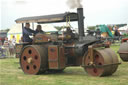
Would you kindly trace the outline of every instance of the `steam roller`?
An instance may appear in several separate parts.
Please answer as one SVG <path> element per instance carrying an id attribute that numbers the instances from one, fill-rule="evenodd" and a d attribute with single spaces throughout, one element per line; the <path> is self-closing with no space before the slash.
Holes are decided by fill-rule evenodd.
<path id="1" fill-rule="evenodd" d="M 123 40 L 122 38 L 122 43 L 121 44 L 118 52 L 120 56 L 120 57 L 124 62 L 128 62 L 128 38 L 124 38 Z"/>
<path id="2" fill-rule="evenodd" d="M 99 31 L 92 31 L 85 34 L 84 29 L 84 23 L 83 8 L 78 8 L 76 13 L 68 12 L 61 14 L 50 15 L 33 17 L 20 18 L 15 21 L 18 23 L 22 23 L 23 28 L 24 27 L 24 23 L 28 22 L 31 23 L 35 22 L 39 24 L 48 23 L 61 22 L 65 22 L 69 25 L 71 21 L 78 21 L 78 33 L 73 30 L 70 25 L 65 27 L 65 30 L 61 31 L 61 34 L 60 32 L 48 34 L 46 33 L 38 33 L 33 36 L 32 42 L 27 42 L 23 41 L 22 43 L 16 45 L 16 49 L 17 57 L 19 56 L 20 60 L 20 65 L 24 73 L 27 74 L 35 75 L 40 74 L 44 74 L 51 71 L 57 72 L 62 71 L 67 67 L 72 66 L 81 66 L 89 75 L 94 76 L 107 76 L 111 75 L 116 72 L 117 68 L 120 63 L 117 56 L 114 51 L 110 49 L 109 45 L 104 43 L 101 38 L 100 35 Z"/>

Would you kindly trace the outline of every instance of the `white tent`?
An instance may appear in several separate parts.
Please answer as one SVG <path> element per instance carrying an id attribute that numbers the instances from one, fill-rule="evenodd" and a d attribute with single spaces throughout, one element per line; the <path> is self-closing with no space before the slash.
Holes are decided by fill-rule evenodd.
<path id="1" fill-rule="evenodd" d="M 9 40 L 11 40 L 14 35 L 16 39 L 17 44 L 21 38 L 22 34 L 22 25 L 20 24 L 16 24 L 12 26 L 9 31 L 7 35 Z"/>
<path id="2" fill-rule="evenodd" d="M 124 31 L 128 30 L 128 26 L 122 26 L 124 27 L 120 27 L 119 30 L 126 30 Z"/>
<path id="3" fill-rule="evenodd" d="M 126 26 L 121 27 L 118 29 L 122 35 L 124 34 L 128 34 L 128 25 Z"/>
<path id="4" fill-rule="evenodd" d="M 40 25 L 42 26 L 42 30 L 45 32 L 54 32 L 58 30 L 51 24 L 39 24 Z M 37 25 L 39 25 L 36 23 L 32 24 L 30 24 L 30 28 L 35 30 L 36 30 Z M 34 27 L 35 28 L 33 28 L 33 27 Z"/>
<path id="5" fill-rule="evenodd" d="M 42 30 L 46 32 L 54 32 L 58 30 L 52 25 L 48 24 L 42 24 L 44 25 L 40 25 L 42 26 Z"/>

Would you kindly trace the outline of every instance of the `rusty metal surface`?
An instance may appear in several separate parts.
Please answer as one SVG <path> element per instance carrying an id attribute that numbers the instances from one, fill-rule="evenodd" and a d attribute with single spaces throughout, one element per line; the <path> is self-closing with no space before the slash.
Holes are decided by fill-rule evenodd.
<path id="1" fill-rule="evenodd" d="M 21 67 L 24 72 L 24 73 L 31 74 L 39 74 L 45 72 L 47 68 L 47 53 L 46 48 L 42 47 L 44 46 L 37 45 L 39 46 L 35 45 L 30 45 L 32 46 L 28 46 L 24 48 L 21 54 L 20 63 Z"/>
<path id="2" fill-rule="evenodd" d="M 113 68 L 111 73 L 113 73 L 117 70 L 118 66 L 119 65 L 115 63 L 119 63 L 118 57 L 115 52 L 111 49 L 110 48 L 106 48 L 105 50 L 104 48 L 105 52 L 106 52 L 111 56 L 112 60 L 112 64 L 116 64 L 111 66 L 113 67 L 111 68 Z"/>
<path id="3" fill-rule="evenodd" d="M 76 57 L 76 65 L 78 66 L 82 65 L 82 62 L 83 56 L 79 57 Z"/>
<path id="4" fill-rule="evenodd" d="M 120 46 L 118 53 L 119 53 L 120 57 L 123 61 L 128 61 L 128 42 L 123 42 Z"/>
<path id="5" fill-rule="evenodd" d="M 110 48 L 104 48 L 106 49 L 101 48 L 103 49 L 94 50 L 93 55 L 93 64 L 90 64 L 91 60 L 91 58 L 92 57 L 88 56 L 84 59 L 84 65 L 89 67 L 84 67 L 84 68 L 87 72 L 89 75 L 96 76 L 106 76 L 111 75 L 116 71 L 118 67 L 118 62 L 119 64 L 118 59 L 118 57 L 116 55 Z M 106 65 L 108 66 L 105 66 Z"/>
<path id="6" fill-rule="evenodd" d="M 48 57 L 49 69 L 64 69 L 66 65 L 66 58 L 64 54 L 64 50 L 63 46 L 61 47 L 56 45 L 52 45 L 48 47 Z"/>
<path id="7" fill-rule="evenodd" d="M 50 36 L 49 38 L 46 34 L 42 34 L 40 33 L 38 34 L 34 37 L 34 38 L 33 42 L 36 43 L 48 42 L 50 40 Z"/>
<path id="8" fill-rule="evenodd" d="M 102 73 L 104 72 L 104 69 L 102 68 L 85 68 L 85 69 L 89 75 L 95 76 L 99 76 L 103 74 Z M 94 57 L 95 55 L 94 59 L 95 58 L 93 62 L 97 64 L 99 63 L 100 64 L 104 64 L 104 60 L 102 56 L 98 53 L 94 52 Z M 90 57 L 88 55 L 85 59 L 85 61 L 84 61 L 86 66 L 89 66 L 91 61 Z"/>
<path id="9" fill-rule="evenodd" d="M 54 45 L 50 46 L 48 48 L 48 58 L 49 68 L 52 69 L 58 69 L 59 68 L 59 64 L 58 60 L 59 54 L 58 46 Z"/>
<path id="10" fill-rule="evenodd" d="M 66 66 L 66 58 L 64 54 L 64 47 L 62 46 L 63 47 L 59 47 L 59 69 L 64 69 Z"/>
<path id="11" fill-rule="evenodd" d="M 96 45 L 92 45 L 88 46 L 88 55 L 86 55 L 90 57 L 90 64 L 93 64 L 93 60 L 94 60 L 93 56 L 93 52 L 94 48 L 96 48 L 103 47 L 108 48 L 108 44 L 94 44 Z"/>
<path id="12" fill-rule="evenodd" d="M 76 44 L 74 42 L 70 44 L 64 44 L 65 48 L 68 48 L 66 49 L 65 50 L 66 55 L 73 56 L 75 56 L 74 45 Z"/>
<path id="13" fill-rule="evenodd" d="M 57 40 L 57 35 L 45 34 L 39 33 L 37 34 L 36 34 L 33 40 L 33 43 L 40 43 L 52 41 L 57 41 L 58 39 Z"/>

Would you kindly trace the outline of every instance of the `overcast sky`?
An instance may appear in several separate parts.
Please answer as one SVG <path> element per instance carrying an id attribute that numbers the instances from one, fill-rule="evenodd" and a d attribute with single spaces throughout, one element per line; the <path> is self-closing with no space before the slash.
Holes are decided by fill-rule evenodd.
<path id="1" fill-rule="evenodd" d="M 32 16 L 46 15 L 50 14 L 63 13 L 67 11 L 76 12 L 76 9 L 71 9 L 66 5 L 66 1 L 68 0 L 0 0 L 0 29 L 4 29 L 9 28 L 14 24 L 16 24 L 14 20 L 21 17 Z M 84 10 L 85 21 L 85 25 L 88 26 L 100 24 L 116 24 L 127 23 L 128 25 L 128 0 L 83 0 L 82 2 Z"/>

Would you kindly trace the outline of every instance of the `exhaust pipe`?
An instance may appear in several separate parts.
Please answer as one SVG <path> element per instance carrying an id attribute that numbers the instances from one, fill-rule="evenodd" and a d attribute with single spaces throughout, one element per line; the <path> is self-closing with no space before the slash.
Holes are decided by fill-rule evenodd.
<path id="1" fill-rule="evenodd" d="M 77 8 L 78 18 L 78 29 L 80 42 L 82 40 L 85 35 L 84 32 L 84 19 L 83 12 L 83 8 Z"/>

